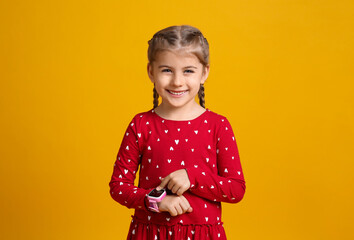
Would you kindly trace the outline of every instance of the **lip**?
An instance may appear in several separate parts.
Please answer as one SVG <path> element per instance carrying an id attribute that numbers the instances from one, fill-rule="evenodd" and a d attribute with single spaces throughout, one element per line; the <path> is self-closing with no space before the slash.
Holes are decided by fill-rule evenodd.
<path id="1" fill-rule="evenodd" d="M 170 95 L 177 98 L 180 97 L 184 96 L 188 91 L 188 90 L 179 91 L 167 90 L 166 90 Z M 172 94 L 171 92 L 179 93 L 183 93 L 179 95 Z"/>

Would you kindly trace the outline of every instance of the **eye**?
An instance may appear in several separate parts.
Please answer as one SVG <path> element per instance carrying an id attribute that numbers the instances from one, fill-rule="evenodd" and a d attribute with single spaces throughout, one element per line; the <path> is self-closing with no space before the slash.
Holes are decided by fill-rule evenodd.
<path id="1" fill-rule="evenodd" d="M 194 73 L 194 71 L 192 70 L 185 70 L 188 71 L 190 73 Z"/>
<path id="2" fill-rule="evenodd" d="M 166 72 L 170 71 L 170 69 L 163 69 L 162 72 Z"/>

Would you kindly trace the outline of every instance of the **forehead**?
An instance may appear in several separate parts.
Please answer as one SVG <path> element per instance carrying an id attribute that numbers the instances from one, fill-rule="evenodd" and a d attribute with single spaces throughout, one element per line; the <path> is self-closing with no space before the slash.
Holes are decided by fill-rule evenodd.
<path id="1" fill-rule="evenodd" d="M 196 56 L 196 55 L 186 50 L 182 49 L 179 50 L 165 50 L 161 51 L 156 54 L 156 62 L 160 64 L 175 65 L 173 66 L 180 65 L 190 64 L 197 65 L 201 65 L 200 61 L 199 60 Z"/>

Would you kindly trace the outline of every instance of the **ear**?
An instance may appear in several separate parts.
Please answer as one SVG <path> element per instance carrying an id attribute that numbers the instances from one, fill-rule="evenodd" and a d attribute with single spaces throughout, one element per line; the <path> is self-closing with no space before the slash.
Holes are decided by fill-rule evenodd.
<path id="1" fill-rule="evenodd" d="M 148 75 L 152 83 L 154 83 L 153 71 L 153 67 L 152 64 L 148 63 L 147 65 L 147 69 Z"/>
<path id="2" fill-rule="evenodd" d="M 206 81 L 208 77 L 210 68 L 210 65 L 206 65 L 208 66 L 204 67 L 204 72 L 202 76 L 201 84 L 204 84 Z"/>

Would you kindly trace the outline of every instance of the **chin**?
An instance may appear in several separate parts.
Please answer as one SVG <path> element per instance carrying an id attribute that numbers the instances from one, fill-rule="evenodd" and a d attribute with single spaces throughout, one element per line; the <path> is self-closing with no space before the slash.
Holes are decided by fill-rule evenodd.
<path id="1" fill-rule="evenodd" d="M 168 102 L 168 105 L 174 108 L 181 108 L 186 106 L 190 106 L 192 103 L 192 101 L 184 101 L 186 102 L 174 103 Z"/>

